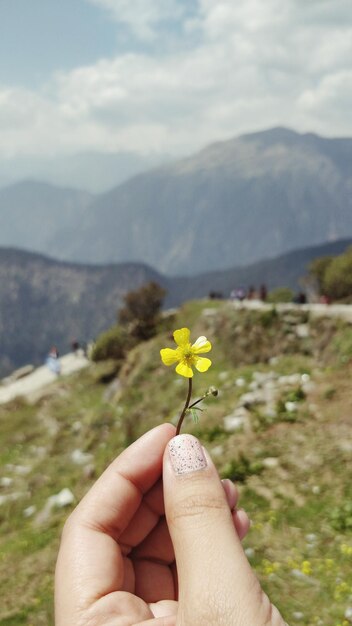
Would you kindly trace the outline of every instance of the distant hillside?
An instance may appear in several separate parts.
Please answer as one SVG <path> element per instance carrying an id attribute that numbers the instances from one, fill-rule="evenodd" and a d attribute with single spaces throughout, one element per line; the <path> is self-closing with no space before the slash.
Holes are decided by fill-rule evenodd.
<path id="1" fill-rule="evenodd" d="M 311 134 L 301 135 L 289 130 L 279 128 L 215 144 L 192 157 L 136 177 L 106 194 L 96 197 L 76 244 L 73 257 L 77 260 L 105 262 L 110 261 L 133 260 L 145 262 L 169 274 L 190 274 L 251 263 L 267 257 L 282 254 L 290 250 L 335 240 L 352 235 L 352 139 L 325 139 Z"/>
<path id="2" fill-rule="evenodd" d="M 242 286 L 246 288 L 253 286 L 258 289 L 261 284 L 265 284 L 269 290 L 285 286 L 295 291 L 301 291 L 305 287 L 301 284 L 301 280 L 307 273 L 307 267 L 313 259 L 323 256 L 335 256 L 344 252 L 348 246 L 352 245 L 352 238 L 296 250 L 277 257 L 263 260 L 245 267 L 238 267 L 201 274 L 193 277 L 175 277 L 166 281 L 170 286 L 168 303 L 172 306 L 176 305 L 181 301 L 207 296 L 211 291 L 221 293 L 226 298 L 234 288 Z"/>
<path id="3" fill-rule="evenodd" d="M 106 193 L 94 196 L 73 190 L 61 190 L 55 187 L 26 184 L 0 189 L 0 245 L 26 248 L 65 260 L 90 263 L 139 262 L 150 265 L 169 275 L 189 275 L 252 263 L 296 249 L 352 236 L 352 139 L 329 139 L 310 134 L 300 134 L 284 128 L 277 128 L 210 145 L 194 156 L 136 176 Z"/>
<path id="4" fill-rule="evenodd" d="M 344 240 L 329 244 L 297 251 L 245 267 L 236 268 L 189 277 L 167 277 L 145 265 L 129 263 L 104 266 L 91 266 L 60 262 L 41 256 L 13 249 L 0 249 L 0 375 L 10 372 L 14 368 L 28 362 L 41 363 L 51 345 L 56 343 L 62 353 L 68 349 L 72 339 L 89 340 L 113 324 L 124 293 L 152 279 L 167 289 L 165 307 L 177 306 L 184 301 L 207 296 L 210 291 L 221 292 L 227 298 L 233 287 L 266 284 L 269 289 L 285 285 L 295 289 L 299 288 L 298 279 L 305 274 L 307 263 L 318 256 L 339 254 L 352 244 L 352 240 Z"/>
<path id="5" fill-rule="evenodd" d="M 56 187 L 51 185 L 33 181 L 25 181 L 0 189 L 0 246 L 11 246 L 45 253 L 52 256 L 61 255 L 63 248 L 68 255 L 75 239 L 78 235 L 80 225 L 85 218 L 87 210 L 94 196 L 84 191 Z"/>
<path id="6" fill-rule="evenodd" d="M 56 344 L 62 353 L 69 350 L 72 339 L 89 340 L 114 323 L 117 311 L 124 293 L 150 280 L 159 280 L 159 274 L 145 266 L 130 263 L 117 266 L 94 267 L 57 262 L 42 256 L 11 249 L 0 249 L 0 373 L 8 372 L 15 367 L 25 363 L 41 363 L 52 344 Z"/>

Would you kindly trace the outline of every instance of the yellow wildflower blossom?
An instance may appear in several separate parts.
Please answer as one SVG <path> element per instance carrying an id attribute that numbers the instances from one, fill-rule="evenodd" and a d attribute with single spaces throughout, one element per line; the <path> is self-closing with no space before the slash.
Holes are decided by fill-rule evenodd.
<path id="1" fill-rule="evenodd" d="M 312 569 L 311 564 L 308 560 L 304 560 L 303 562 L 302 560 L 301 569 L 302 573 L 306 575 L 306 576 L 310 576 L 312 573 Z"/>
<path id="2" fill-rule="evenodd" d="M 352 556 L 352 546 L 351 546 L 347 544 L 343 544 L 340 546 L 340 550 L 342 554 L 348 556 Z"/>
<path id="3" fill-rule="evenodd" d="M 211 360 L 200 356 L 199 355 L 210 351 L 212 346 L 206 337 L 202 336 L 197 339 L 195 343 L 190 344 L 190 330 L 187 328 L 182 328 L 174 331 L 173 336 L 178 348 L 174 349 L 167 348 L 160 350 L 161 359 L 164 364 L 168 366 L 178 363 L 175 371 L 180 375 L 189 378 L 193 378 L 193 366 L 200 372 L 206 372 L 211 365 Z"/>

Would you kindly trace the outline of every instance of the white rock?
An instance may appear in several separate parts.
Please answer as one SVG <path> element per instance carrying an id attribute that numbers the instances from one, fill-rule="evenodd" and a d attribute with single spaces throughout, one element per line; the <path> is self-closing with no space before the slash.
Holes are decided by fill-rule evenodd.
<path id="1" fill-rule="evenodd" d="M 262 464 L 263 462 L 264 467 L 269 468 L 275 468 L 279 466 L 279 460 L 275 457 L 268 457 L 264 459 L 263 458 Z"/>
<path id="2" fill-rule="evenodd" d="M 296 332 L 296 335 L 300 338 L 305 339 L 303 338 L 308 338 L 310 335 L 309 325 L 307 324 L 297 324 L 295 328 Z"/>
<path id="3" fill-rule="evenodd" d="M 344 440 L 346 441 L 342 441 L 338 442 L 338 446 L 341 451 L 347 453 L 352 453 L 352 441 Z"/>
<path id="4" fill-rule="evenodd" d="M 315 384 L 313 381 L 310 381 L 306 383 L 303 383 L 301 388 L 306 395 L 310 393 L 314 390 L 316 385 Z"/>
<path id="5" fill-rule="evenodd" d="M 216 457 L 220 457 L 223 455 L 224 451 L 224 450 L 223 446 L 219 445 L 211 449 L 211 452 L 212 456 Z"/>
<path id="6" fill-rule="evenodd" d="M 23 515 L 26 519 L 27 518 L 31 517 L 36 511 L 36 506 L 34 505 L 32 505 L 23 510 Z"/>
<path id="7" fill-rule="evenodd" d="M 345 619 L 347 619 L 351 624 L 352 622 L 352 606 L 350 606 L 346 608 L 344 615 Z"/>
<path id="8" fill-rule="evenodd" d="M 26 497 L 24 496 L 28 495 L 24 492 L 15 492 L 8 494 L 4 495 L 0 495 L 0 505 L 6 504 L 8 502 L 15 501 L 22 497 Z"/>
<path id="9" fill-rule="evenodd" d="M 265 381 L 264 385 L 266 390 L 270 390 L 272 391 L 277 390 L 277 385 L 275 380 L 271 379 Z"/>
<path id="10" fill-rule="evenodd" d="M 247 405 L 251 406 L 250 405 L 262 403 L 264 400 L 262 392 L 259 390 L 255 391 L 257 392 L 252 391 L 244 394 L 240 397 L 239 401 L 242 406 Z"/>
<path id="11" fill-rule="evenodd" d="M 245 423 L 245 419 L 243 416 L 237 415 L 229 415 L 224 417 L 224 429 L 229 432 L 234 431 L 236 431 L 242 429 Z"/>
<path id="12" fill-rule="evenodd" d="M 68 488 L 64 488 L 57 494 L 50 496 L 47 501 L 47 504 L 50 509 L 56 506 L 60 508 L 67 506 L 73 503 L 75 499 L 73 493 Z"/>
<path id="13" fill-rule="evenodd" d="M 277 374 L 273 371 L 268 371 L 270 372 L 254 372 L 252 376 L 253 380 L 257 381 L 258 383 L 263 384 L 267 383 L 268 381 L 272 381 L 276 379 L 277 378 Z"/>
<path id="14" fill-rule="evenodd" d="M 32 468 L 31 466 L 16 465 L 12 464 L 8 464 L 5 466 L 6 470 L 11 471 L 16 474 L 19 475 L 27 475 L 31 472 Z"/>
<path id="15" fill-rule="evenodd" d="M 296 411 L 297 407 L 297 403 L 295 402 L 288 401 L 285 403 L 285 407 L 286 411 L 290 412 L 291 413 Z"/>
<path id="16" fill-rule="evenodd" d="M 292 375 L 280 376 L 278 380 L 279 385 L 284 386 L 292 386 L 299 385 L 301 381 L 301 375 L 299 374 L 290 374 Z"/>
<path id="17" fill-rule="evenodd" d="M 0 487 L 8 487 L 12 485 L 13 483 L 13 479 L 5 476 L 0 478 Z"/>
<path id="18" fill-rule="evenodd" d="M 83 465 L 87 464 L 92 461 L 93 457 L 94 456 L 90 453 L 86 453 L 78 449 L 75 449 L 71 454 L 71 460 L 77 465 Z"/>
<path id="19" fill-rule="evenodd" d="M 304 619 L 304 613 L 299 611 L 294 611 L 292 615 L 293 615 L 293 619 L 295 619 L 297 621 L 302 621 L 300 620 Z"/>
<path id="20" fill-rule="evenodd" d="M 51 511 L 56 507 L 61 508 L 68 506 L 73 503 L 75 499 L 73 493 L 67 488 L 63 488 L 60 492 L 49 497 L 46 502 L 42 510 L 37 515 L 35 520 L 35 524 L 40 525 L 47 522 L 50 518 Z"/>
<path id="21" fill-rule="evenodd" d="M 270 405 L 267 405 L 264 410 L 263 412 L 266 417 L 274 419 L 277 415 L 277 412 L 274 406 Z"/>
<path id="22" fill-rule="evenodd" d="M 31 453 L 36 456 L 37 460 L 39 458 L 41 458 L 41 459 L 48 455 L 48 449 L 44 446 L 40 446 L 32 445 L 30 448 Z"/>
<path id="23" fill-rule="evenodd" d="M 202 316 L 208 317 L 212 317 L 216 315 L 217 315 L 217 309 L 215 308 L 204 308 L 202 312 Z"/>

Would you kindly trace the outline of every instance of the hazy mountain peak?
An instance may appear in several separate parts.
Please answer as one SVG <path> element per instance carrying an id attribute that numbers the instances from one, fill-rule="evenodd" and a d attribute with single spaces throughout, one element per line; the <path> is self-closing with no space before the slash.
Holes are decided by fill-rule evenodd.
<path id="1" fill-rule="evenodd" d="M 139 175 L 106 193 L 93 197 L 75 192 L 45 198 L 42 204 L 30 193 L 22 193 L 22 199 L 9 205 L 0 188 L 0 245 L 14 245 L 40 251 L 64 259 L 94 263 L 133 261 L 146 263 L 170 274 L 202 272 L 237 265 L 244 265 L 270 255 L 278 255 L 292 249 L 352 235 L 352 139 L 325 139 L 311 133 L 301 134 L 286 128 L 278 127 L 212 144 L 192 156 Z"/>

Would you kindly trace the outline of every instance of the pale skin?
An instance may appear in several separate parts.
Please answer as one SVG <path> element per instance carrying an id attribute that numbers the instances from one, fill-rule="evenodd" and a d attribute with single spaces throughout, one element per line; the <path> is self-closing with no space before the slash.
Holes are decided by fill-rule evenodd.
<path id="1" fill-rule="evenodd" d="M 221 481 L 209 456 L 206 452 L 207 465 L 204 469 L 177 476 L 170 462 L 168 443 L 175 435 L 175 428 L 169 424 L 164 424 L 147 433 L 128 448 L 110 465 L 72 513 L 65 524 L 56 569 L 55 598 L 55 626 L 203 626 L 209 624 L 223 626 L 284 626 L 285 622 L 263 592 L 245 556 L 241 542 L 249 527 L 248 515 L 237 507 L 238 494 L 236 487 L 229 481 Z"/>

